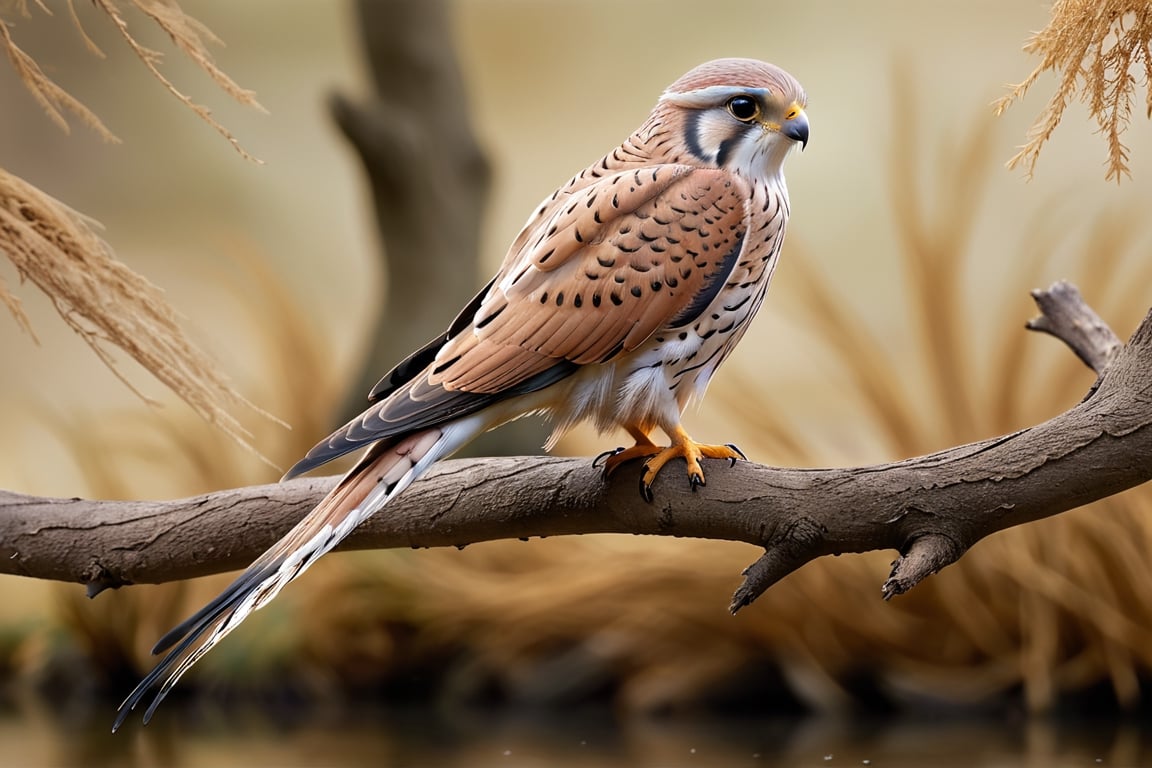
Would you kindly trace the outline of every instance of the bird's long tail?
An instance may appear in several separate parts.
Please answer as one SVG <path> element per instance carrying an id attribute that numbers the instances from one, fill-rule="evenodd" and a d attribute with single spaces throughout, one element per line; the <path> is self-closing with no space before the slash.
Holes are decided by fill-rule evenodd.
<path id="1" fill-rule="evenodd" d="M 277 543 L 264 553 L 224 591 L 194 615 L 166 634 L 152 650 L 153 654 L 169 652 L 120 705 L 112 731 L 118 729 L 134 709 L 156 685 L 160 685 L 142 720 L 147 723 L 164 697 L 189 668 L 254 611 L 269 603 L 281 589 L 415 480 L 433 463 L 453 452 L 489 427 L 479 416 L 470 416 L 435 427 L 375 443 L 322 501 Z"/>

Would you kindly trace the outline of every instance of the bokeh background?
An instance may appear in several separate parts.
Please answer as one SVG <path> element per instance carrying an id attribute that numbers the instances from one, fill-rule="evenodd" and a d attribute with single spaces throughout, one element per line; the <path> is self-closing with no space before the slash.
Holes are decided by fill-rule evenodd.
<path id="1" fill-rule="evenodd" d="M 1130 132 L 1132 179 L 1105 183 L 1105 146 L 1081 105 L 1072 106 L 1030 180 L 1004 167 L 1055 85 L 1046 75 L 1029 98 L 996 119 L 989 105 L 1035 66 L 1020 45 L 1048 20 L 1042 2 L 810 2 L 804 3 L 455 0 L 451 15 L 470 116 L 495 172 L 482 241 L 478 287 L 541 197 L 632 132 L 666 85 L 701 60 L 736 55 L 769 59 L 794 73 L 809 90 L 812 140 L 787 166 L 793 209 L 786 252 L 768 303 L 688 426 L 699 440 L 737 443 L 756 461 L 781 464 L 877 463 L 1027 426 L 1075 404 L 1093 379 L 1056 341 L 1024 333 L 1032 288 L 1071 278 L 1123 339 L 1147 310 L 1152 138 L 1141 115 Z M 594 705 L 622 720 L 703 712 L 864 713 L 932 709 L 990 712 L 1140 711 L 1152 666 L 1152 602 L 1147 599 L 1152 497 L 1142 490 L 981 542 L 964 560 L 889 605 L 878 598 L 892 552 L 827 559 L 802 568 L 734 619 L 725 606 L 754 550 L 744 545 L 613 537 L 496 543 L 453 551 L 359 553 L 328 558 L 188 675 L 187 702 L 157 716 L 223 727 L 230 707 L 254 703 L 281 713 L 381 700 L 462 709 L 565 712 Z M 51 15 L 5 13 L 14 37 L 57 81 L 102 117 L 124 143 L 110 146 L 79 124 L 67 136 L 46 119 L 10 70 L 0 66 L 0 165 L 97 220 L 120 258 L 164 288 L 192 331 L 249 399 L 294 425 L 291 433 L 254 415 L 243 416 L 263 451 L 283 466 L 328 431 L 364 351 L 385 278 L 363 169 L 325 110 L 332 92 L 364 97 L 371 90 L 353 7 L 343 2 L 201 0 L 185 8 L 224 40 L 216 60 L 240 85 L 255 90 L 267 115 L 233 104 L 192 64 L 170 50 L 162 69 L 264 162 L 248 163 L 153 81 L 101 13 L 77 4 L 79 20 L 107 57 L 87 52 L 62 3 Z M 128 377 L 165 406 L 145 407 L 62 325 L 47 299 L 18 286 L 39 341 L 0 321 L 0 487 L 39 495 L 162 498 L 275 479 L 276 472 L 227 441 L 125 361 Z M 0 719 L 3 743 L 25 745 L 27 762 L 91 763 L 51 737 L 62 718 L 101 731 L 162 630 L 221 588 L 222 580 L 128 589 L 87 602 L 81 587 L 0 578 L 0 689 L 38 724 Z M 170 763 L 164 725 L 148 736 L 125 735 L 137 763 Z M 620 440 L 577 430 L 560 452 L 588 456 Z M 1094 743 L 1088 753 L 1142 757 L 1142 735 Z M 1066 753 L 1042 733 L 1005 748 L 1043 757 Z M 164 51 L 167 41 L 138 14 L 127 15 L 135 36 Z M 633 748 L 629 759 L 662 764 L 659 750 Z M 210 752 L 180 752 L 185 764 L 214 764 Z M 798 736 L 803 758 L 819 763 L 819 745 Z M 0 278 L 17 287 L 20 277 L 0 264 Z M 645 730 L 634 743 L 669 743 Z"/>

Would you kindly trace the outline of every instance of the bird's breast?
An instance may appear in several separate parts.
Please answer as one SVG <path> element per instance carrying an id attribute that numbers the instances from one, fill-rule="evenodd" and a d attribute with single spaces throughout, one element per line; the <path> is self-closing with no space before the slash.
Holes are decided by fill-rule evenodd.
<path id="1" fill-rule="evenodd" d="M 752 200 L 745 246 L 737 263 L 712 301 L 690 323 L 662 327 L 633 353 L 620 362 L 624 375 L 618 374 L 620 402 L 627 412 L 636 412 L 644 398 L 649 398 L 653 408 L 665 408 L 656 401 L 674 401 L 679 413 L 692 401 L 702 396 L 712 376 L 734 348 L 747 329 L 765 297 L 781 248 L 787 215 L 787 199 L 777 190 L 766 185 L 758 187 Z"/>
<path id="2" fill-rule="evenodd" d="M 720 288 L 706 306 L 687 320 L 672 318 L 636 348 L 607 362 L 585 366 L 564 385 L 565 394 L 548 405 L 561 428 L 582 420 L 592 420 L 602 432 L 621 424 L 642 424 L 662 427 L 675 425 L 687 404 L 702 396 L 711 378 L 744 334 L 764 298 L 777 261 L 787 215 L 787 200 L 776 190 L 759 184 L 750 201 L 743 249 Z"/>

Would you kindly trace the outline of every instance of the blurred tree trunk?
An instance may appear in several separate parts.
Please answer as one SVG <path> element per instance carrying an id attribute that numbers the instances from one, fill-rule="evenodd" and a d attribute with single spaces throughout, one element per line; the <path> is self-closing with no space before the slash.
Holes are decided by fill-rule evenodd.
<path id="1" fill-rule="evenodd" d="M 361 158 L 372 191 L 380 236 L 384 303 L 377 316 L 368 351 L 339 412 L 340 424 L 364 410 L 367 393 L 394 364 L 443 330 L 483 283 L 478 264 L 481 225 L 490 188 L 491 168 L 471 128 L 467 96 L 452 38 L 447 0 L 357 0 L 356 7 L 364 48 L 375 86 L 373 97 L 359 104 L 337 93 L 330 108 L 337 123 Z M 470 446 L 472 455 L 507 455 L 539 452 L 546 433 L 536 421 L 523 421 L 509 425 Z"/>

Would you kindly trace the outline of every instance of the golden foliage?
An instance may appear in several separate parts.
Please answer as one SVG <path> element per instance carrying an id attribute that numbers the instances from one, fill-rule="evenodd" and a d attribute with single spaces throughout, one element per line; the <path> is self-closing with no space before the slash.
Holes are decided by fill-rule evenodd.
<path id="1" fill-rule="evenodd" d="M 133 5 L 159 25 L 169 36 L 174 44 L 204 71 L 229 95 L 239 102 L 263 110 L 252 92 L 242 88 L 216 66 L 207 47 L 208 43 L 220 42 L 206 27 L 184 13 L 174 0 L 132 0 Z M 209 109 L 194 102 L 161 73 L 157 65 L 161 57 L 159 53 L 140 45 L 130 33 L 126 22 L 115 0 L 93 0 L 94 4 L 111 18 L 127 44 L 168 91 L 230 142 L 241 155 L 250 160 L 255 160 L 228 130 L 212 117 Z"/>
<path id="2" fill-rule="evenodd" d="M 790 576 L 733 619 L 725 608 L 742 564 L 756 556 L 746 544 L 600 535 L 491 543 L 455 550 L 363 552 L 327 557 L 190 675 L 210 690 L 310 685 L 314 696 L 352 691 L 379 693 L 416 676 L 422 688 L 451 703 L 494 697 L 531 706 L 565 706 L 609 693 L 622 713 L 703 708 L 733 690 L 762 704 L 779 696 L 824 711 L 851 707 L 858 689 L 900 703 L 996 704 L 1019 694 L 1033 711 L 1095 686 L 1109 687 L 1120 706 L 1135 707 L 1152 672 L 1152 603 L 1143 587 L 1152 580 L 1152 495 L 1146 488 L 1103 501 L 1088 509 L 1002 532 L 980 543 L 956 564 L 890 604 L 880 600 L 879 588 L 892 552 L 818 559 Z M 1031 310 L 1021 288 L 1035 283 L 1054 251 L 1053 228 L 1040 221 L 1016 258 L 983 259 L 978 266 L 997 275 L 998 291 L 983 288 L 978 305 L 965 297 L 964 279 L 990 165 L 990 133 L 981 126 L 931 166 L 934 189 L 915 184 L 926 176 L 907 145 L 893 149 L 893 180 L 909 338 L 887 339 L 876 333 L 827 278 L 808 268 L 800 279 L 805 328 L 836 353 L 842 395 L 860 401 L 859 415 L 844 431 L 876 432 L 892 457 L 911 455 L 1032 424 L 1077 401 L 1093 379 L 1072 354 L 1020 328 Z M 182 586 L 135 588 L 88 602 L 70 587 L 69 610 L 84 611 L 88 619 L 73 617 L 93 658 L 127 659 L 145 669 L 152 663 L 142 652 L 170 620 L 198 607 L 227 582 L 225 576 Z M 1092 255 L 1068 271 L 1118 331 L 1128 327 L 1146 310 L 1150 266 L 1125 264 L 1139 219 L 1131 211 L 1110 213 L 1083 235 Z M 729 402 L 751 435 L 769 434 L 777 450 L 749 451 L 782 462 L 808 461 L 815 454 L 794 404 L 765 394 L 749 405 L 749 392 L 764 392 L 762 368 L 741 382 L 735 360 L 717 383 L 712 398 Z M 172 437 L 178 451 L 134 449 L 149 456 L 180 454 L 206 488 L 238 483 L 234 460 L 213 446 L 211 431 L 180 428 Z M 298 306 L 252 306 L 275 350 L 312 349 Z M 118 458 L 79 448 L 97 476 L 122 478 L 103 495 L 131 494 L 141 479 Z M 307 389 L 273 402 L 302 421 L 336 393 Z M 270 387 L 300 383 L 287 356 L 282 372 L 264 377 Z M 788 281 L 808 262 L 795 239 L 789 243 Z M 994 343 L 973 330 L 972 315 L 989 313 Z M 90 430 L 69 430 L 107 447 L 117 440 Z M 955 372 L 952 382 L 923 366 Z"/>
<path id="3" fill-rule="evenodd" d="M 22 276 L 50 297 L 63 320 L 125 384 L 140 394 L 121 374 L 107 345 L 118 346 L 186 402 L 203 418 L 246 445 L 249 435 L 227 408 L 241 405 L 257 410 L 233 389 L 208 356 L 194 345 L 179 325 L 175 311 L 166 302 L 160 289 L 115 259 L 106 243 L 94 232 L 92 221 L 0 168 L 0 247 Z M 17 302 L 1 284 L 0 297 L 24 327 L 28 322 Z"/>
<path id="4" fill-rule="evenodd" d="M 1138 84 L 1134 69 L 1140 73 L 1146 91 L 1145 100 L 1147 118 L 1152 116 L 1152 0 L 1057 0 L 1052 6 L 1052 18 L 1045 28 L 1032 36 L 1025 46 L 1025 51 L 1040 55 L 1041 61 L 1028 76 L 995 104 L 996 115 L 1002 114 L 1014 101 L 1020 100 L 1043 72 L 1052 71 L 1060 78 L 1057 90 L 1028 133 L 1028 141 L 1008 163 L 1009 167 L 1023 165 L 1031 177 L 1042 148 L 1057 127 L 1069 103 L 1077 97 L 1087 105 L 1108 145 L 1107 179 L 1119 181 L 1121 175 L 1129 175 L 1128 150 L 1121 138 L 1129 123 Z"/>
<path id="5" fill-rule="evenodd" d="M 0 250 L 14 264 L 21 277 L 30 280 L 49 296 L 66 324 L 89 344 L 100 359 L 127 385 L 107 346 L 118 346 L 186 402 L 203 418 L 247 446 L 248 434 L 228 409 L 242 405 L 257 410 L 234 390 L 207 355 L 200 351 L 180 328 L 176 315 L 159 289 L 115 259 L 109 246 L 93 231 L 93 222 L 30 184 L 0 169 Z M 260 108 L 252 93 L 239 87 L 214 64 L 206 44 L 219 41 L 202 25 L 184 14 L 173 0 L 132 0 L 132 4 L 161 27 L 176 45 L 232 97 L 245 104 Z M 118 141 L 94 113 L 50 79 L 33 59 L 15 44 L 7 24 L 0 18 L 0 45 L 23 83 L 57 126 L 69 131 L 65 113 L 73 113 L 106 140 Z M 182 94 L 156 67 L 161 54 L 140 45 L 131 35 L 116 0 L 95 0 L 95 5 L 108 15 L 130 47 L 165 88 L 226 138 L 246 158 L 253 159 L 229 132 L 212 118 L 209 111 Z M 18 301 L 1 282 L 0 298 L 23 328 L 32 331 Z M 71 0 L 68 8 L 90 51 L 102 55 L 81 27 Z M 30 13 L 26 1 L 14 6 L 23 15 Z M 37 6 L 47 14 L 50 10 L 38 1 Z"/>
<path id="6" fill-rule="evenodd" d="M 63 111 L 72 112 L 107 141 L 119 141 L 95 114 L 48 77 L 34 60 L 15 44 L 7 25 L 0 19 L 0 42 L 18 76 L 51 119 L 65 132 L 69 132 L 69 126 L 64 116 Z"/>
<path id="7" fill-rule="evenodd" d="M 207 45 L 221 42 L 206 26 L 185 14 L 175 0 L 131 0 L 133 6 L 157 24 L 169 37 L 175 46 L 215 81 L 222 90 L 240 103 L 262 110 L 253 92 L 240 87 L 215 64 Z M 20 78 L 36 100 L 62 129 L 69 131 L 62 111 L 72 112 L 108 141 L 117 140 L 97 116 L 48 77 L 34 60 L 16 45 L 6 24 L 0 18 L 0 43 Z M 176 87 L 158 68 L 162 54 L 140 44 L 132 35 L 120 6 L 115 0 L 93 0 L 95 6 L 109 17 L 126 43 L 153 75 L 169 92 L 225 138 L 246 159 L 255 160 L 229 131 L 212 117 L 209 109 L 193 101 Z M 73 5 L 73 0 L 69 0 L 70 16 L 90 51 L 99 56 L 104 55 L 84 32 Z M 22 0 L 14 6 L 23 15 L 29 15 L 27 3 Z M 38 1 L 37 6 L 47 14 L 52 12 Z"/>

